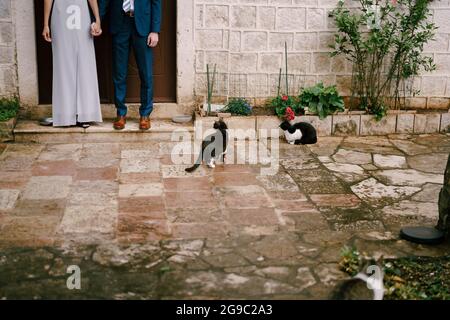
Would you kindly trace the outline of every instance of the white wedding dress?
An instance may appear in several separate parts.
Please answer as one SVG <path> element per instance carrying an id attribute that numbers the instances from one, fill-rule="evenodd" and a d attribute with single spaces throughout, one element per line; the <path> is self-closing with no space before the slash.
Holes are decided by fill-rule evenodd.
<path id="1" fill-rule="evenodd" d="M 91 18 L 87 0 L 54 0 L 51 22 L 51 29 L 53 56 L 53 93 L 52 97 L 53 109 L 53 126 L 67 126 L 74 125 L 78 122 L 102 122 L 94 44 L 93 38 L 90 32 Z"/>

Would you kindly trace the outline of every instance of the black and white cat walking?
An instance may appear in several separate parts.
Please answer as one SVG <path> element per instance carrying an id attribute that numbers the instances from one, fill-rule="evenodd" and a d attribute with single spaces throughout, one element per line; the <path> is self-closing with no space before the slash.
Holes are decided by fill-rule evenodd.
<path id="1" fill-rule="evenodd" d="M 228 128 L 226 124 L 223 120 L 215 121 L 213 128 L 217 131 L 206 137 L 202 142 L 201 151 L 198 158 L 193 166 L 184 170 L 187 172 L 192 172 L 196 170 L 201 164 L 204 161 L 210 168 L 214 168 L 216 162 L 219 157 L 221 157 L 223 162 L 224 162 L 226 151 L 227 153 L 228 139 Z"/>

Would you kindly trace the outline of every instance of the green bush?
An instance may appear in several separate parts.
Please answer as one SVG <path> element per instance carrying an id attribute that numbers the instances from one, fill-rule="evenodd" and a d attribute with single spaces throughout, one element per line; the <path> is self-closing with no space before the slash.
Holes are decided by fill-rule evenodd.
<path id="1" fill-rule="evenodd" d="M 242 98 L 235 98 L 231 99 L 223 110 L 224 112 L 228 112 L 234 115 L 247 116 L 251 114 L 252 112 L 252 108 L 248 101 Z"/>
<path id="2" fill-rule="evenodd" d="M 338 111 L 345 111 L 343 98 L 340 96 L 335 86 L 324 87 L 323 83 L 316 84 L 316 86 L 304 89 L 299 97 L 300 104 L 304 107 L 308 107 L 310 111 L 319 115 L 320 119 L 324 119 L 329 115 L 333 114 Z"/>
<path id="3" fill-rule="evenodd" d="M 298 98 L 296 97 L 284 95 L 280 95 L 272 99 L 269 103 L 270 107 L 274 108 L 276 113 L 279 118 L 284 118 L 286 114 L 286 109 L 289 107 L 294 111 L 296 115 L 303 115 L 304 113 L 304 109 L 302 105 L 300 103 Z"/>
<path id="4" fill-rule="evenodd" d="M 18 113 L 19 109 L 19 102 L 17 98 L 1 98 L 0 101 L 0 121 L 6 121 L 10 119 L 15 117 Z"/>
<path id="5" fill-rule="evenodd" d="M 387 108 L 401 108 L 405 103 L 405 97 L 410 95 L 414 96 L 417 92 L 414 87 L 408 88 L 411 81 L 423 71 L 432 71 L 436 69 L 432 56 L 424 53 L 426 44 L 434 38 L 437 28 L 433 21 L 432 10 L 430 10 L 430 0 L 407 0 L 387 1 L 359 0 L 360 7 L 354 8 L 353 1 L 346 1 L 340 0 L 336 9 L 331 13 L 334 18 L 337 30 L 332 56 L 341 55 L 353 64 L 352 96 L 356 98 L 361 109 L 373 114 L 380 120 L 386 113 Z"/>

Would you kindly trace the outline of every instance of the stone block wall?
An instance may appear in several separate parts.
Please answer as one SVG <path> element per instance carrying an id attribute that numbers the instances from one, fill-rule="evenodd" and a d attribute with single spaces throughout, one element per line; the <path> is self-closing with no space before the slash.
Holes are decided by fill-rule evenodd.
<path id="1" fill-rule="evenodd" d="M 13 0 L 0 0 L 0 97 L 11 96 L 17 94 L 17 77 L 16 62 L 15 39 L 14 25 L 12 16 L 13 4 Z"/>
<path id="2" fill-rule="evenodd" d="M 219 85 L 229 86 L 229 90 L 237 95 L 242 95 L 236 87 L 237 82 L 245 82 L 248 97 L 272 96 L 276 94 L 277 80 L 280 67 L 284 66 L 284 43 L 288 43 L 289 55 L 288 64 L 290 73 L 298 75 L 291 80 L 293 88 L 303 85 L 309 86 L 321 81 L 327 84 L 336 84 L 343 95 L 349 95 L 351 76 L 351 66 L 343 57 L 329 58 L 329 45 L 333 43 L 335 30 L 333 19 L 329 17 L 329 12 L 336 7 L 338 0 L 195 0 L 195 33 L 194 37 L 196 54 L 196 95 L 203 96 L 206 90 L 205 78 L 206 64 L 217 65 L 217 71 L 230 79 L 219 79 Z M 449 109 L 450 92 L 450 0 L 432 1 L 433 18 L 439 27 L 435 41 L 427 45 L 426 52 L 434 56 L 438 69 L 415 80 L 415 87 L 421 91 L 420 96 L 413 99 L 410 104 L 417 108 Z"/>

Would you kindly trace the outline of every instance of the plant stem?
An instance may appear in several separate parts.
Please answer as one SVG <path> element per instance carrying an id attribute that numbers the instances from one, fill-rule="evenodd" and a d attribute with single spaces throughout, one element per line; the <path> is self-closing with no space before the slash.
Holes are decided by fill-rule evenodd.
<path id="1" fill-rule="evenodd" d="M 282 69 L 281 67 L 279 71 L 278 84 L 277 97 L 281 96 L 280 95 L 281 85 L 281 81 Z"/>
<path id="2" fill-rule="evenodd" d="M 288 71 L 288 57 L 287 42 L 285 42 L 285 57 L 286 73 L 286 95 L 289 96 L 289 88 Z"/>

